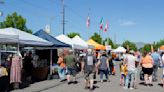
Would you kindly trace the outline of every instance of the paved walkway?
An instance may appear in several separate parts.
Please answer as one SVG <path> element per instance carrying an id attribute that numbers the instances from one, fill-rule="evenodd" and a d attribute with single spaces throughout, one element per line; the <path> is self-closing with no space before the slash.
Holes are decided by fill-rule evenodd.
<path id="1" fill-rule="evenodd" d="M 79 77 L 78 79 L 79 83 L 78 84 L 74 84 L 68 85 L 67 82 L 58 82 L 60 81 L 55 79 L 53 80 L 48 80 L 32 84 L 28 87 L 27 88 L 11 91 L 14 92 L 89 92 L 89 90 L 85 90 L 84 87 L 84 80 L 80 73 L 78 76 Z M 110 78 L 111 82 L 106 82 L 102 83 L 99 81 L 99 77 L 98 75 L 96 81 L 98 82 L 94 85 L 98 87 L 93 91 L 96 92 L 164 92 L 164 88 L 163 88 L 158 84 L 161 83 L 161 79 L 159 77 L 158 82 L 153 82 L 154 87 L 144 87 L 146 86 L 142 85 L 142 81 L 139 80 L 139 76 L 138 79 L 138 89 L 131 90 L 127 89 L 128 90 L 123 89 L 120 85 L 119 87 L 119 77 L 120 77 L 119 73 L 118 69 L 119 71 L 118 65 L 116 65 L 116 74 L 117 72 L 116 76 L 110 76 Z M 161 76 L 162 72 L 161 68 L 160 70 L 159 68 L 159 76 Z"/>

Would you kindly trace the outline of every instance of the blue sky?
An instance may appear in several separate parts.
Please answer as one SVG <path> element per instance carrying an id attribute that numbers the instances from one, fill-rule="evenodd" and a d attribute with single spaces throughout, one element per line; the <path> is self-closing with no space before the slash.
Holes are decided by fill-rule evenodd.
<path id="1" fill-rule="evenodd" d="M 65 8 L 66 16 L 66 25 L 65 30 L 66 28 L 66 34 L 70 32 L 76 32 L 80 33 L 83 39 L 87 40 L 94 32 L 98 32 L 99 34 L 99 23 L 102 16 L 104 20 L 104 27 L 106 22 L 109 22 L 109 28 L 108 32 L 101 32 L 102 38 L 109 37 L 112 39 L 116 39 L 117 43 L 121 43 L 126 40 L 129 40 L 135 42 L 139 42 L 139 41 L 151 43 L 154 41 L 159 41 L 159 40 L 164 38 L 164 0 L 65 0 L 66 10 Z M 35 32 L 45 27 L 46 24 L 51 24 L 52 26 L 52 30 L 51 34 L 55 35 L 56 36 L 60 34 L 62 34 L 62 27 L 61 20 L 62 22 L 61 12 L 62 8 L 61 4 L 61 0 L 5 0 L 5 4 L 0 4 L 0 11 L 3 11 L 4 14 L 3 17 L 0 17 L 0 21 L 3 21 L 7 14 L 10 14 L 16 11 L 17 13 L 21 15 L 27 19 L 27 27 L 31 29 Z M 91 20 L 91 25 L 89 29 L 86 28 L 86 19 L 88 15 L 88 12 Z"/>

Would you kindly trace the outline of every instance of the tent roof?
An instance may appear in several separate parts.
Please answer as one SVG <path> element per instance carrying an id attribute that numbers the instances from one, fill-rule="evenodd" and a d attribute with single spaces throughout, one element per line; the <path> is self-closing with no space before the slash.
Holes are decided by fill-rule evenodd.
<path id="1" fill-rule="evenodd" d="M 73 45 L 73 43 L 72 39 L 65 35 L 61 34 L 61 35 L 54 37 L 60 41 L 70 45 Z"/>
<path id="2" fill-rule="evenodd" d="M 162 45 L 159 49 L 163 51 L 164 51 L 164 45 Z"/>
<path id="3" fill-rule="evenodd" d="M 87 49 L 88 48 L 88 44 L 82 39 L 78 36 L 74 36 L 76 37 L 72 38 L 72 40 L 75 45 L 80 46 L 76 49 Z"/>
<path id="4" fill-rule="evenodd" d="M 124 47 L 118 47 L 118 48 L 112 51 L 113 52 L 123 53 L 127 51 L 126 50 Z"/>
<path id="5" fill-rule="evenodd" d="M 89 44 L 95 46 L 95 49 L 98 50 L 106 50 L 106 47 L 100 44 L 98 44 L 98 43 L 91 39 L 90 39 L 86 42 Z"/>
<path id="6" fill-rule="evenodd" d="M 20 45 L 36 46 L 52 46 L 52 43 L 45 40 L 36 36 L 25 32 L 15 28 L 10 28 L 12 27 L 8 28 L 0 29 L 0 43 L 11 43 L 9 44 L 14 43 L 20 43 Z"/>
<path id="7" fill-rule="evenodd" d="M 71 46 L 60 41 L 55 38 L 47 33 L 42 29 L 33 34 L 44 39 L 48 41 L 52 42 L 54 47 L 71 47 Z"/>

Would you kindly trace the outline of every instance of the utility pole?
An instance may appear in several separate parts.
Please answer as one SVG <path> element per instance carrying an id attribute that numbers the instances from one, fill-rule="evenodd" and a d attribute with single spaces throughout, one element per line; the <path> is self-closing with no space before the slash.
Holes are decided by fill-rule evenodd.
<path id="1" fill-rule="evenodd" d="M 63 34 L 65 34 L 65 9 L 64 0 L 61 0 L 62 4 L 62 20 L 63 30 Z"/>
<path id="2" fill-rule="evenodd" d="M 117 42 L 116 32 L 114 35 L 114 43 L 117 44 L 117 43 L 116 40 Z"/>
<path id="3" fill-rule="evenodd" d="M 0 17 L 4 16 L 3 15 L 3 13 L 0 9 Z M 4 1 L 2 0 L 0 0 L 0 4 L 4 4 Z"/>

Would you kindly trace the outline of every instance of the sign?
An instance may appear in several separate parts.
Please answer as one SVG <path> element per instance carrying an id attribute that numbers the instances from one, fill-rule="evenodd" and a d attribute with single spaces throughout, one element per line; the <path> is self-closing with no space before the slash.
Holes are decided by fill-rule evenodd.
<path id="1" fill-rule="evenodd" d="M 106 50 L 111 50 L 111 48 L 112 50 L 111 45 L 106 45 L 105 48 L 106 46 Z"/>
<path id="2" fill-rule="evenodd" d="M 50 26 L 51 25 L 46 25 L 45 28 L 45 33 L 46 31 L 49 35 L 51 31 Z"/>

